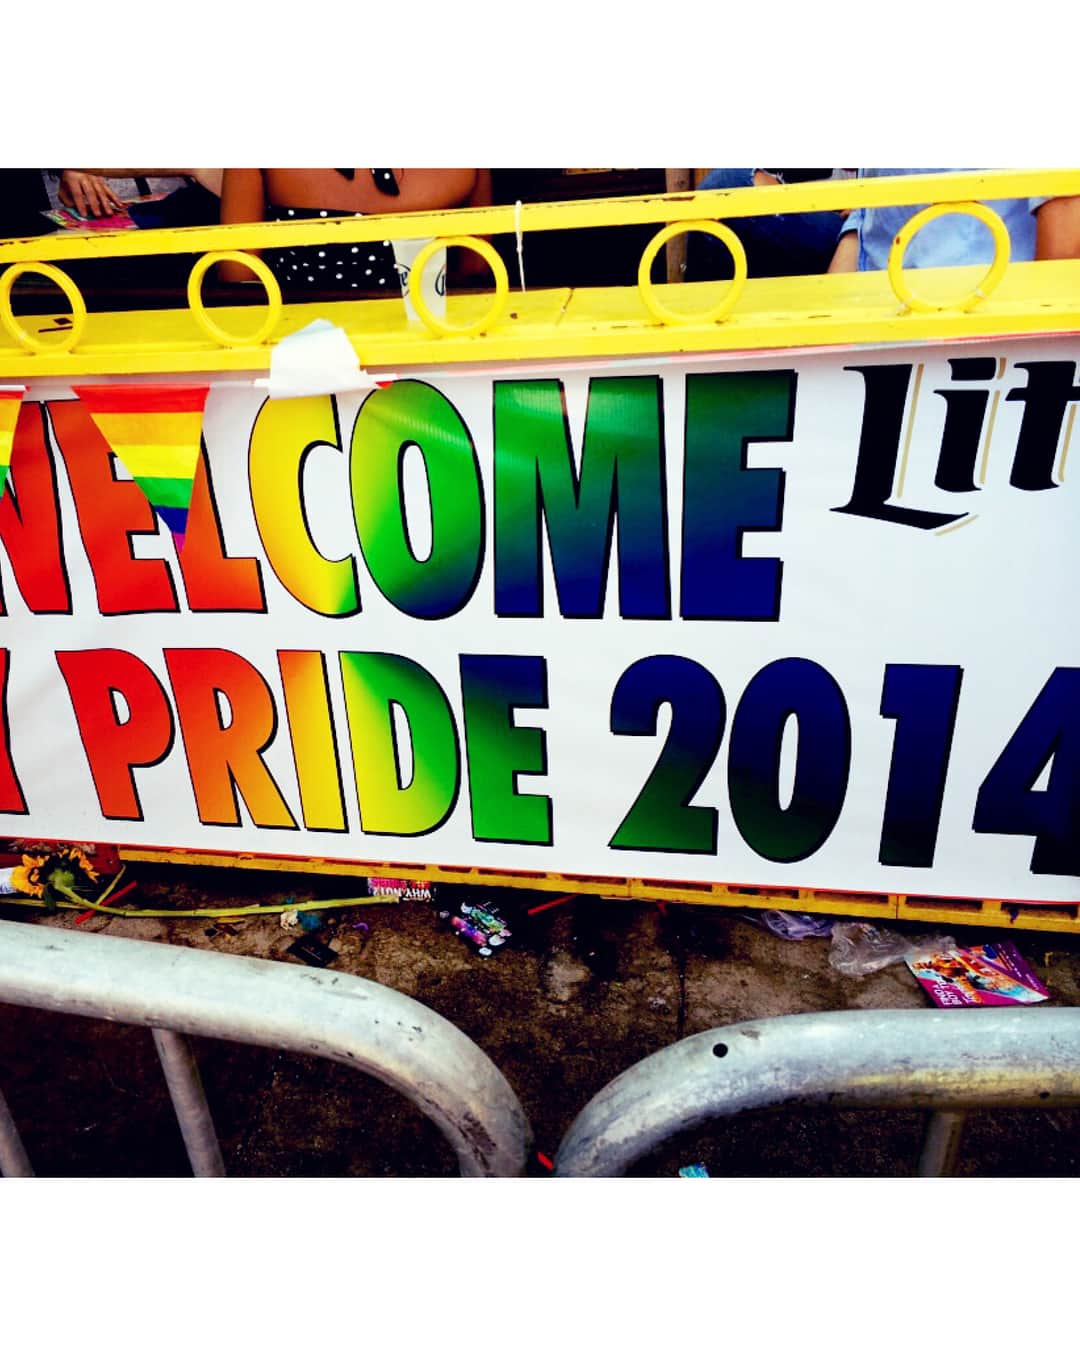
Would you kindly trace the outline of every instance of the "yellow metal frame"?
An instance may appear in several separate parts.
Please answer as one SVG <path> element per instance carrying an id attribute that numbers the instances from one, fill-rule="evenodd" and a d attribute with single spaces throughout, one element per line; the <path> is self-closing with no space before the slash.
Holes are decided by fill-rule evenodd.
<path id="1" fill-rule="evenodd" d="M 923 897 L 892 893 L 858 893 L 795 887 L 781 888 L 597 876 L 567 875 L 545 871 L 523 872 L 480 867 L 311 859 L 241 853 L 226 853 L 120 846 L 117 851 L 122 862 L 168 863 L 213 867 L 238 867 L 260 871 L 361 878 L 392 877 L 409 880 L 567 894 L 583 894 L 618 900 L 643 900 L 756 909 L 794 910 L 843 916 L 852 919 L 893 919 L 979 926 L 1080 933 L 1080 902 L 1042 903 L 1013 903 L 998 899 Z"/>
<path id="2" fill-rule="evenodd" d="M 992 295 L 979 267 L 922 270 L 918 297 L 902 284 L 900 298 L 885 272 L 748 280 L 729 312 L 730 283 L 606 288 L 560 288 L 516 294 L 506 308 L 494 313 L 490 295 L 464 293 L 448 296 L 446 323 L 435 332 L 408 322 L 402 305 L 379 300 L 286 306 L 274 322 L 275 303 L 255 336 L 233 338 L 244 309 L 218 309 L 223 325 L 216 336 L 192 310 L 89 315 L 77 334 L 47 348 L 40 334 L 57 330 L 55 316 L 22 320 L 33 350 L 12 336 L 10 298 L 0 291 L 0 312 L 7 340 L 0 340 L 0 378 L 267 371 L 274 342 L 327 313 L 347 332 L 365 369 L 469 363 L 779 349 L 808 346 L 924 342 L 1080 330 L 1080 260 L 1010 264 Z M 484 235 L 655 223 L 669 229 L 757 215 L 924 203 L 978 210 L 977 201 L 1017 196 L 1080 195 L 1080 169 L 937 174 L 594 201 L 538 203 L 523 206 L 162 230 L 56 235 L 0 243 L 0 265 L 146 256 L 232 252 L 271 247 L 432 237 L 437 244 Z"/>
<path id="3" fill-rule="evenodd" d="M 182 229 L 50 236 L 0 243 L 0 320 L 0 379 L 268 370 L 273 342 L 328 314 L 346 331 L 365 369 L 503 362 L 929 342 L 1080 331 L 1080 260 L 1010 264 L 1000 219 L 978 202 L 1017 196 L 1080 196 L 1080 169 L 955 173 L 651 196 L 618 200 L 539 203 L 523 206 Z M 848 893 L 426 865 L 308 860 L 284 857 L 119 847 L 121 859 L 363 877 L 397 875 L 440 882 L 700 904 L 782 909 L 1048 931 L 1080 931 L 1080 902 L 1036 905 L 993 900 Z M 745 258 L 720 221 L 752 216 L 927 203 L 935 202 L 900 231 L 886 272 L 745 281 Z M 410 293 L 428 331 L 408 322 L 402 305 L 379 300 L 282 306 L 276 281 L 247 249 L 429 238 L 410 277 Z M 563 288 L 509 295 L 506 271 L 480 235 L 649 224 L 663 226 L 644 251 L 636 289 Z M 87 315 L 81 294 L 53 262 L 203 253 L 191 275 L 188 310 Z M 984 219 L 997 238 L 996 258 L 985 275 L 976 267 L 922 270 L 916 295 L 901 268 L 908 241 L 928 220 L 957 209 Z M 689 295 L 686 307 L 661 302 L 648 266 L 667 240 L 696 227 L 727 241 L 737 262 L 735 283 L 663 287 L 665 299 Z M 496 277 L 496 295 L 449 295 L 445 324 L 426 312 L 419 289 L 423 266 L 433 253 L 453 244 L 487 255 Z M 268 311 L 252 336 L 235 336 L 233 324 L 245 308 L 215 310 L 230 326 L 209 319 L 201 302 L 201 278 L 215 261 L 235 255 L 261 278 L 269 296 Z M 11 310 L 11 286 L 29 270 L 60 284 L 74 311 L 70 328 L 58 328 L 56 315 L 17 321 Z M 60 340 L 42 340 L 42 333 L 59 331 Z"/>

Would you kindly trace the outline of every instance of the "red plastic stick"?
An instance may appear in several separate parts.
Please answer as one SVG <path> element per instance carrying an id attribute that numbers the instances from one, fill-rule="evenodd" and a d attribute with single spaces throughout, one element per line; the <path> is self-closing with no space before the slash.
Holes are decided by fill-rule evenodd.
<path id="1" fill-rule="evenodd" d="M 107 896 L 100 905 L 108 905 L 113 903 L 136 887 L 136 883 L 132 881 L 120 889 Z M 95 915 L 103 914 L 95 910 L 88 910 L 76 917 L 75 924 L 80 925 Z"/>
<path id="2" fill-rule="evenodd" d="M 527 909 L 526 914 L 530 916 L 554 907 L 571 901 L 575 899 L 576 894 L 570 894 L 558 898 L 543 904 Z"/>

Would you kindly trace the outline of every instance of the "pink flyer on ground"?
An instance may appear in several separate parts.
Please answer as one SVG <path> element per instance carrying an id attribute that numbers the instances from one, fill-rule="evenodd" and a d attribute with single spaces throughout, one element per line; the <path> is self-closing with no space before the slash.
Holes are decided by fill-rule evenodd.
<path id="1" fill-rule="evenodd" d="M 1000 941 L 907 960 L 909 967 L 935 1004 L 942 1008 L 988 1005 L 1016 1005 L 1037 1003 L 1048 999 L 1048 991 L 1011 941 Z"/>
<path id="2" fill-rule="evenodd" d="M 427 881 L 401 877 L 369 877 L 368 882 L 368 894 L 373 897 L 378 896 L 387 901 L 414 901 L 431 902 L 433 898 L 431 882 Z"/>

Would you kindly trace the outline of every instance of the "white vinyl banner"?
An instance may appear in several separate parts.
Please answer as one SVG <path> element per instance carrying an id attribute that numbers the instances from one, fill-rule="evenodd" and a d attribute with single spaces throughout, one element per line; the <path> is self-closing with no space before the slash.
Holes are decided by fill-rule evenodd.
<path id="1" fill-rule="evenodd" d="M 251 378 L 34 381 L 1 394 L 14 435 L 0 506 L 0 807 L 11 835 L 168 847 L 693 881 L 1061 902 L 1080 900 L 1080 637 L 1075 592 L 1080 563 L 1077 474 L 1068 457 L 1079 395 L 1076 339 L 1064 337 L 899 348 L 416 373 L 348 394 L 269 401 Z"/>

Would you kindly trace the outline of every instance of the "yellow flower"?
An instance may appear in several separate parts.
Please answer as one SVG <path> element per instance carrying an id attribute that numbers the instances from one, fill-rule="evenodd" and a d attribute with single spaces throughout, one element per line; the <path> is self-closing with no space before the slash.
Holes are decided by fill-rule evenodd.
<path id="1" fill-rule="evenodd" d="M 22 855 L 22 865 L 12 870 L 11 879 L 13 887 L 32 896 L 41 897 L 46 895 L 46 889 L 55 890 L 67 896 L 80 869 L 91 882 L 97 882 L 98 876 L 84 853 L 78 847 L 63 847 L 57 852 L 46 855 Z"/>
<path id="2" fill-rule="evenodd" d="M 40 866 L 44 857 L 22 855 L 22 865 L 14 868 L 11 873 L 11 880 L 13 887 L 32 896 L 41 896 L 44 891 L 44 886 L 40 881 Z"/>
<path id="3" fill-rule="evenodd" d="M 92 882 L 97 882 L 99 876 L 82 850 L 76 847 L 66 847 L 60 853 L 61 858 L 69 860 L 82 869 L 88 879 Z"/>

